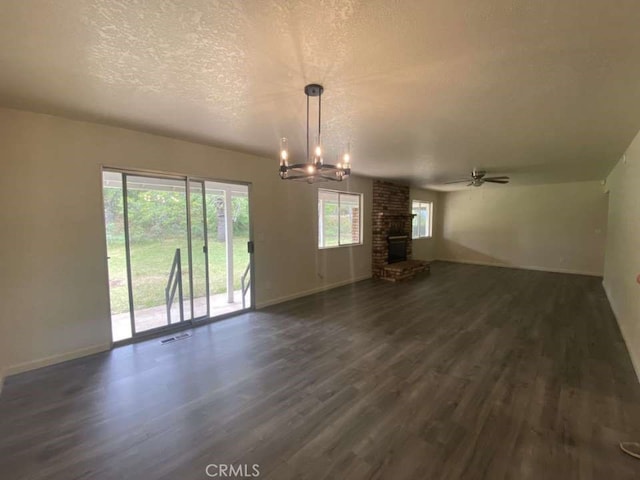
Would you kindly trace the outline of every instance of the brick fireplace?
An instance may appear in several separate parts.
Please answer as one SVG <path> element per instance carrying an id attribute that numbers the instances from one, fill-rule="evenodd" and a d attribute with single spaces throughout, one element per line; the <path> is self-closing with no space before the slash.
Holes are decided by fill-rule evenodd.
<path id="1" fill-rule="evenodd" d="M 392 281 L 398 281 L 412 278 L 417 273 L 429 271 L 429 263 L 424 261 L 412 260 L 412 217 L 410 205 L 410 187 L 379 180 L 375 180 L 373 186 L 372 231 L 372 272 L 374 277 Z"/>
<path id="2" fill-rule="evenodd" d="M 408 186 L 400 185 L 385 181 L 375 180 L 373 184 L 373 191 L 372 224 L 373 228 L 372 237 L 372 266 L 373 276 L 377 278 L 384 277 L 384 267 L 389 264 L 389 237 L 406 236 L 406 258 L 411 259 L 412 247 L 411 237 L 412 217 L 410 210 L 410 190 Z"/>

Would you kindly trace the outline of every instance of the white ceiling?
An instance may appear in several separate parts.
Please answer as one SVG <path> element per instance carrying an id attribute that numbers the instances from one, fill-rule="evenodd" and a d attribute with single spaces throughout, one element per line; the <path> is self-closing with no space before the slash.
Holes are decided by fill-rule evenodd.
<path id="1" fill-rule="evenodd" d="M 514 184 L 523 184 L 602 179 L 640 129 L 640 1 L 566 0 L 401 1 L 355 0 L 276 1 L 154 0 L 2 0 L 0 7 L 0 105 L 129 127 L 255 153 L 273 158 L 275 173 L 279 136 L 288 136 L 295 152 L 301 156 L 304 141 L 305 83 L 323 83 L 324 149 L 337 153 L 350 141 L 355 173 L 410 181 L 416 186 L 431 187 L 466 174 L 474 167 L 512 176 Z"/>

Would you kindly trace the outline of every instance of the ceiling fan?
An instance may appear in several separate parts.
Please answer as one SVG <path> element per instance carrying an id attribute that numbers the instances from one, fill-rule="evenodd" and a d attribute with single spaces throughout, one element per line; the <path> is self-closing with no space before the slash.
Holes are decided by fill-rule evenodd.
<path id="1" fill-rule="evenodd" d="M 473 169 L 471 173 L 471 178 L 462 180 L 447 182 L 444 184 L 451 184 L 469 182 L 467 186 L 479 187 L 486 182 L 493 183 L 504 184 L 508 183 L 510 177 L 506 176 L 485 177 L 486 171 Z"/>

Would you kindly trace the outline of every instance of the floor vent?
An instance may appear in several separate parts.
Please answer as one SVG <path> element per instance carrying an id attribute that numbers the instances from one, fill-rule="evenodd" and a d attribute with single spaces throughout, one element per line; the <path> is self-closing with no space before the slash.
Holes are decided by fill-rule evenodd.
<path id="1" fill-rule="evenodd" d="M 191 333 L 182 333 L 172 337 L 166 338 L 160 341 L 161 344 L 165 344 L 174 342 L 176 341 L 185 339 L 191 337 Z"/>

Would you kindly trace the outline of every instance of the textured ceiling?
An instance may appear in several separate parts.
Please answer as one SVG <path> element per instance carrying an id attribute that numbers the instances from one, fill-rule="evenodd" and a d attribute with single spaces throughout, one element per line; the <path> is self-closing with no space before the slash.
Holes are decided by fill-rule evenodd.
<path id="1" fill-rule="evenodd" d="M 302 86 L 313 81 L 324 84 L 323 129 L 326 151 L 336 153 L 350 141 L 355 173 L 406 180 L 423 187 L 458 178 L 476 166 L 492 173 L 512 175 L 515 185 L 603 178 L 640 128 L 640 3 L 636 1 L 569 0 L 399 1 L 364 1 L 66 0 L 1 0 L 0 5 L 0 105 L 119 125 L 261 154 L 273 158 L 275 173 L 279 136 L 288 136 L 296 154 L 303 152 L 305 100 Z"/>

